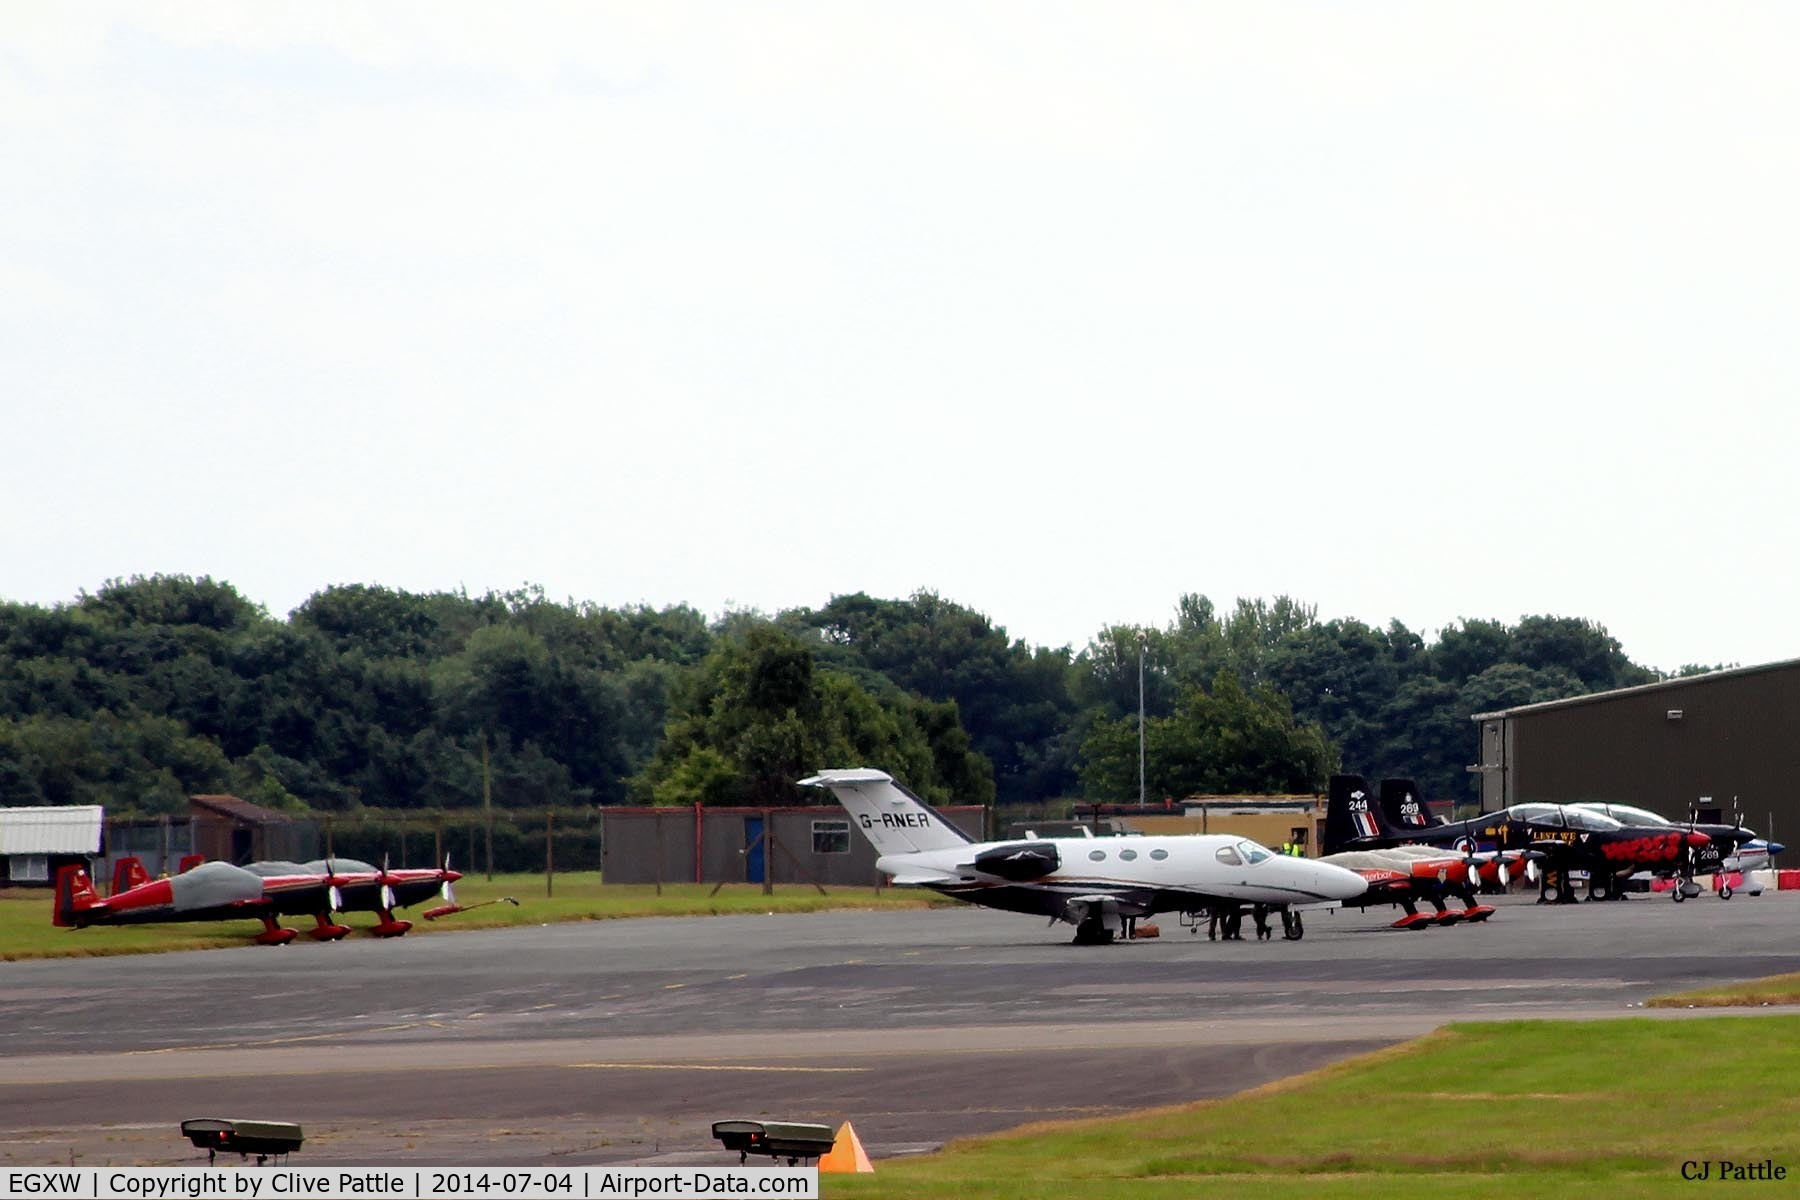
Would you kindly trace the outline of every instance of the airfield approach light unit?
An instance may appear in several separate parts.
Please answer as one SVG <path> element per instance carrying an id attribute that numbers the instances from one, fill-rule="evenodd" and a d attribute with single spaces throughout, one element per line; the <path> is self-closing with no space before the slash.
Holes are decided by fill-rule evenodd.
<path id="1" fill-rule="evenodd" d="M 712 1123 L 713 1134 L 728 1151 L 737 1150 L 741 1165 L 750 1154 L 764 1155 L 774 1159 L 786 1158 L 791 1166 L 802 1159 L 816 1159 L 831 1151 L 836 1138 L 830 1126 L 815 1123 L 742 1120 L 725 1120 Z"/>
<path id="2" fill-rule="evenodd" d="M 245 1157 L 256 1155 L 260 1166 L 271 1156 L 285 1156 L 300 1148 L 304 1140 L 301 1126 L 295 1123 L 273 1121 L 212 1118 L 195 1118 L 181 1121 L 181 1132 L 194 1146 L 208 1150 L 210 1165 L 219 1152 L 235 1152 Z"/>

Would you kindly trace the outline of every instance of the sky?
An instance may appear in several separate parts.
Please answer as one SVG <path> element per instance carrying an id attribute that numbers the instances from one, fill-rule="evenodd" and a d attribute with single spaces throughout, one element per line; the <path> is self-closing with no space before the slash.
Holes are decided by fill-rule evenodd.
<path id="1" fill-rule="evenodd" d="M 886 3 L 23 3 L 0 6 L 0 598 L 52 606 L 132 574 L 221 578 L 279 617 L 336 583 L 478 593 L 540 584 L 553 600 L 774 612 L 860 591 L 894 599 L 933 589 L 1036 645 L 1082 647 L 1106 625 L 1169 625 L 1180 595 L 1294 597 L 1333 617 L 1434 632 L 1458 620 L 1552 614 L 1598 621 L 1640 665 L 1757 663 L 1797 657 L 1800 229 L 1800 9 L 1781 3 L 1242 4 Z"/>

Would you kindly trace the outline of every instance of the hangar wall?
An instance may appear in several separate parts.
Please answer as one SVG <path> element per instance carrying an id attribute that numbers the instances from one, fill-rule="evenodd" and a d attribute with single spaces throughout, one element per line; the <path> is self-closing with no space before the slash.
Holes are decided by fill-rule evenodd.
<path id="1" fill-rule="evenodd" d="M 879 882 L 874 849 L 851 825 L 849 814 L 836 805 L 784 808 L 609 808 L 602 811 L 602 877 L 605 884 L 760 882 L 871 887 Z M 987 814 L 981 806 L 944 806 L 933 811 L 974 839 L 981 840 Z"/>
<path id="2" fill-rule="evenodd" d="M 1520 803 L 1594 800 L 1641 805 L 1679 819 L 1704 796 L 1730 820 L 1734 795 L 1741 802 L 1746 823 L 1763 832 L 1773 813 L 1776 836 L 1800 834 L 1800 659 L 1476 715 L 1479 728 L 1484 810 Z"/>

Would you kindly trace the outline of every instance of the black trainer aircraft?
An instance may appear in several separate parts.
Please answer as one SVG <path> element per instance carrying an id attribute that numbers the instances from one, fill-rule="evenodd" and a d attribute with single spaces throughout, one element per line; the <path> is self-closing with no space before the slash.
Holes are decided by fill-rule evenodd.
<path id="1" fill-rule="evenodd" d="M 1652 871 L 1657 877 L 1677 879 L 1680 885 L 1670 890 L 1676 902 L 1698 895 L 1701 889 L 1692 881 L 1695 874 L 1713 874 L 1733 869 L 1731 863 L 1740 859 L 1747 844 L 1758 840 L 1757 832 L 1743 825 L 1741 808 L 1737 811 L 1735 824 L 1700 823 L 1698 810 L 1690 810 L 1689 819 L 1685 824 L 1639 807 L 1599 802 L 1582 802 L 1568 807 L 1600 813 L 1627 824 L 1665 828 L 1683 828 L 1705 834 L 1709 840 L 1708 844 L 1688 852 L 1673 868 Z M 1727 885 L 1720 888 L 1722 899 L 1729 899 L 1733 892 Z"/>
<path id="2" fill-rule="evenodd" d="M 1342 775 L 1330 779 L 1325 842 L 1326 855 L 1340 851 L 1412 844 L 1448 847 L 1471 855 L 1503 850 L 1534 850 L 1544 853 L 1541 869 L 1533 862 L 1542 902 L 1573 902 L 1572 871 L 1587 872 L 1589 900 L 1617 898 L 1622 881 L 1638 871 L 1668 872 L 1692 863 L 1692 853 L 1711 844 L 1709 835 L 1692 827 L 1630 825 L 1604 814 L 1561 804 L 1525 803 L 1458 822 L 1431 822 L 1416 787 L 1410 779 L 1383 779 L 1378 799 L 1360 776 Z"/>

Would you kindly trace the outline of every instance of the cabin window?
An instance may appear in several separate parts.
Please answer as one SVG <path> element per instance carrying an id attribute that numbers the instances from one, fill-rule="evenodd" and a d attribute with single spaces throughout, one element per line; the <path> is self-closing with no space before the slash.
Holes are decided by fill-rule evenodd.
<path id="1" fill-rule="evenodd" d="M 848 821 L 834 820 L 813 820 L 812 827 L 813 854 L 844 854 L 850 852 L 850 826 Z"/>
<path id="2" fill-rule="evenodd" d="M 1137 851 L 1130 849 L 1125 849 L 1120 852 L 1121 859 L 1127 861 L 1134 861 L 1137 857 Z"/>
<path id="3" fill-rule="evenodd" d="M 1219 848 L 1214 855 L 1219 861 L 1227 865 L 1236 866 L 1243 865 L 1242 860 L 1237 851 L 1229 846 Z"/>
<path id="4" fill-rule="evenodd" d="M 1102 850 L 1097 849 L 1089 852 L 1088 856 L 1091 860 L 1096 862 L 1103 861 L 1106 857 L 1106 852 Z"/>
<path id="5" fill-rule="evenodd" d="M 1159 861 L 1167 859 L 1169 852 L 1161 848 L 1150 851 L 1150 858 Z"/>

